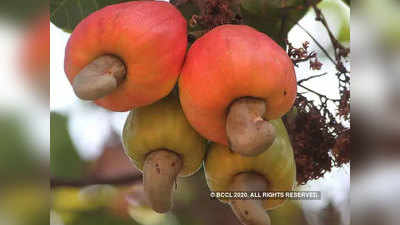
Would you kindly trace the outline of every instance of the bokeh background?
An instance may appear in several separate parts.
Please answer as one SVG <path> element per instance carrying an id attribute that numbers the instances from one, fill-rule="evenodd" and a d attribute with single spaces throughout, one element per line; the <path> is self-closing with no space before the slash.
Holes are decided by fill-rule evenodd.
<path id="1" fill-rule="evenodd" d="M 366 0 L 352 1 L 351 32 L 352 62 L 352 80 L 351 84 L 352 98 L 352 148 L 351 189 L 352 223 L 357 225 L 362 224 L 370 225 L 379 224 L 399 224 L 400 220 L 398 196 L 400 185 L 399 175 L 400 171 L 400 121 L 398 116 L 400 112 L 400 26 L 400 15 L 398 11 L 400 7 L 400 1 L 390 0 L 376 1 Z"/>
<path id="2" fill-rule="evenodd" d="M 123 154 L 120 139 L 122 129 L 127 113 L 109 112 L 76 98 L 63 72 L 64 50 L 69 34 L 48 23 L 48 2 L 37 0 L 5 0 L 0 2 L 0 113 L 0 225 L 40 225 L 44 224 L 65 225 L 134 224 L 231 225 L 238 224 L 228 206 L 208 198 L 209 193 L 202 171 L 189 178 L 179 180 L 174 209 L 171 213 L 161 215 L 151 211 L 144 200 L 140 174 Z M 344 225 L 351 224 L 400 224 L 398 195 L 396 191 L 400 189 L 400 121 L 397 116 L 400 112 L 400 29 L 400 0 L 360 0 L 351 2 L 351 21 L 349 7 L 339 0 L 324 0 L 320 6 L 336 36 L 341 36 L 346 28 L 351 27 L 351 37 L 345 33 L 341 41 L 348 46 L 351 42 L 352 141 L 351 191 L 350 186 L 350 164 L 335 169 L 320 179 L 301 186 L 298 190 L 321 190 L 324 198 L 320 201 L 291 202 L 270 213 L 274 224 Z M 323 66 L 320 72 L 335 73 L 334 69 L 312 41 L 299 27 L 295 26 L 289 35 L 289 41 L 298 46 L 308 39 L 311 49 L 316 51 Z M 324 29 L 314 20 L 315 16 L 311 10 L 300 22 L 329 51 L 329 39 Z M 337 96 L 335 76 L 326 76 L 322 79 L 314 80 L 307 85 L 331 97 Z M 295 72 L 300 76 L 310 76 L 309 65 L 301 65 Z M 91 185 L 105 180 L 112 180 L 119 185 Z M 49 181 L 50 177 L 55 181 L 50 193 Z"/>
<path id="3" fill-rule="evenodd" d="M 1 86 L 0 91 L 0 224 L 9 225 L 29 224 L 34 225 L 40 225 L 48 223 L 50 205 L 48 180 L 49 176 L 50 137 L 49 96 L 49 71 L 50 67 L 49 52 L 49 44 L 48 1 L 39 1 L 7 0 L 0 2 L 0 82 Z"/>

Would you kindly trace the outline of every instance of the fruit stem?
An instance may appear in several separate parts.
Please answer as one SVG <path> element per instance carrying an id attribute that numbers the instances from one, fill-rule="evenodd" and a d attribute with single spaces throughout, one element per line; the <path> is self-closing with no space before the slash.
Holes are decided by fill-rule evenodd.
<path id="1" fill-rule="evenodd" d="M 271 221 L 262 204 L 262 200 L 249 199 L 232 199 L 230 203 L 234 213 L 239 220 L 243 225 L 271 225 Z M 262 176 L 251 172 L 246 173 L 241 173 L 235 176 L 231 185 L 231 191 L 243 191 L 247 192 L 266 191 L 268 187 L 267 180 Z"/>
<path id="2" fill-rule="evenodd" d="M 82 69 L 75 77 L 72 85 L 75 93 L 80 99 L 87 100 L 96 100 L 101 98 L 109 94 L 118 87 L 118 86 L 124 79 L 126 75 L 126 69 L 124 63 L 118 57 L 110 55 L 104 55 L 97 58 L 89 64 Z"/>
<path id="3" fill-rule="evenodd" d="M 181 170 L 183 162 L 179 155 L 173 152 L 166 150 L 158 150 L 150 153 L 146 157 L 143 168 L 143 176 L 144 190 L 146 197 L 154 211 L 160 213 L 164 213 L 169 211 L 172 205 L 172 190 L 176 180 L 177 176 Z"/>
<path id="4" fill-rule="evenodd" d="M 228 139 L 228 143 L 231 150 L 245 156 L 255 156 L 265 151 L 273 144 L 276 135 L 274 126 L 262 117 L 266 110 L 266 105 L 264 101 L 260 99 L 250 97 L 246 97 L 235 100 L 229 109 L 226 122 L 226 131 Z"/>

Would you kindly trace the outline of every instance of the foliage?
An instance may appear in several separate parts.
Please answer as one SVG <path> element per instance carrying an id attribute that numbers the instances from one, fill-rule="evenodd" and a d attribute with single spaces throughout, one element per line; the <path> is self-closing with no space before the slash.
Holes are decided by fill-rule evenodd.
<path id="1" fill-rule="evenodd" d="M 33 154 L 30 154 L 32 150 L 29 143 L 27 133 L 25 133 L 24 125 L 19 118 L 14 115 L 10 113 L 0 115 L 0 139 L 2 142 L 2 147 L 0 151 L 0 176 L 3 180 L 2 179 L 2 183 L 9 179 L 15 179 L 15 177 L 27 177 L 32 175 L 37 168 L 34 159 L 32 159 Z"/>
<path id="2" fill-rule="evenodd" d="M 50 19 L 53 24 L 67 32 L 72 32 L 76 25 L 82 20 L 86 17 L 93 12 L 102 8 L 108 5 L 115 4 L 123 2 L 131 1 L 133 0 L 50 0 Z"/>
<path id="3" fill-rule="evenodd" d="M 75 179 L 80 178 L 84 175 L 83 173 L 85 166 L 84 162 L 78 154 L 76 149 L 73 144 L 67 126 L 67 117 L 57 113 L 52 112 L 50 116 L 50 144 L 51 148 L 50 155 L 51 163 L 50 167 L 51 175 L 54 177 L 69 179 Z"/>

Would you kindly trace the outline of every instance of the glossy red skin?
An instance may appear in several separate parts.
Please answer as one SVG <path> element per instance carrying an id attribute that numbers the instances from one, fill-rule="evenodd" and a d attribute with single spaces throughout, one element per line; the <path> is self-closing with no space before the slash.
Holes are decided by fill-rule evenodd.
<path id="1" fill-rule="evenodd" d="M 181 103 L 186 116 L 194 128 L 207 139 L 227 146 L 226 125 L 226 118 L 230 104 L 238 98 L 251 96 L 265 100 L 267 107 L 264 117 L 269 120 L 276 119 L 280 117 L 290 109 L 295 99 L 296 93 L 296 80 L 294 68 L 291 60 L 282 48 L 266 35 L 250 27 L 242 25 L 223 25 L 212 30 L 196 41 L 189 50 L 179 81 L 179 86 Z"/>
<path id="2" fill-rule="evenodd" d="M 67 44 L 65 58 L 65 71 L 71 83 L 80 70 L 96 58 L 105 54 L 110 54 L 120 57 L 124 62 L 127 68 L 127 76 L 123 83 L 112 93 L 96 101 L 96 104 L 113 111 L 126 111 L 136 107 L 150 104 L 166 96 L 173 88 L 181 70 L 187 46 L 187 29 L 186 21 L 179 11 L 172 5 L 166 2 L 150 1 L 135 1 L 111 5 L 95 12 L 83 20 L 74 30 Z"/>

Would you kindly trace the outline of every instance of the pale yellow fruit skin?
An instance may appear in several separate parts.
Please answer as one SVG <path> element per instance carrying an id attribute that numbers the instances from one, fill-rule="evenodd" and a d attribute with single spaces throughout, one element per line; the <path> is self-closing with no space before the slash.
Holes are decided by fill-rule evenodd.
<path id="1" fill-rule="evenodd" d="M 189 124 L 184 115 L 177 98 L 173 96 L 169 96 L 151 105 L 138 108 L 130 112 L 123 130 L 123 141 L 125 152 L 132 160 L 138 169 L 142 171 L 145 158 L 150 152 L 163 149 L 172 151 L 180 155 L 183 162 L 183 167 L 179 174 L 180 177 L 189 176 L 200 169 L 205 155 L 206 148 L 205 141 Z"/>
<path id="2" fill-rule="evenodd" d="M 269 121 L 273 124 L 277 131 L 277 135 L 273 144 L 268 150 L 257 156 L 253 157 L 247 157 L 233 152 L 228 149 L 228 147 L 218 144 L 213 144 L 204 163 L 206 178 L 209 188 L 213 191 L 229 191 L 234 176 L 240 173 L 247 172 L 254 172 L 264 176 L 269 184 L 269 189 L 264 191 L 291 191 L 294 189 L 296 176 L 296 170 L 293 150 L 285 127 L 281 119 L 277 120 Z M 270 199 L 263 201 L 263 207 L 267 210 L 275 208 L 282 204 L 286 200 L 276 200 Z M 225 200 L 220 200 L 225 202 Z"/>

